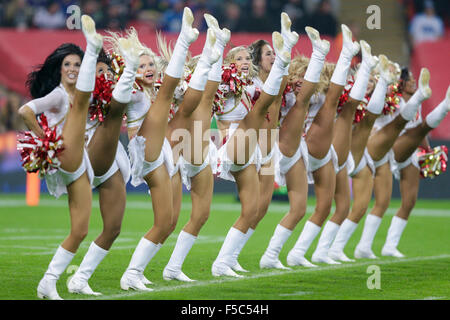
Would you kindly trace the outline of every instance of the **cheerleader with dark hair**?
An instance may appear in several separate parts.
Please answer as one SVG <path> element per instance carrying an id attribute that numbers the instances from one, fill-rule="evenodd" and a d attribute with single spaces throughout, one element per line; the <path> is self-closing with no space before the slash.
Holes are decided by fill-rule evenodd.
<path id="1" fill-rule="evenodd" d="M 332 260 L 347 262 L 353 261 L 344 254 L 343 249 L 347 240 L 348 229 L 353 225 L 347 216 L 352 216 L 354 212 L 358 212 L 368 205 L 363 191 L 366 190 L 367 180 L 370 175 L 375 171 L 373 163 L 368 155 L 366 145 L 375 122 L 382 110 L 385 103 L 386 92 L 389 85 L 395 81 L 396 77 L 395 73 L 390 70 L 390 65 L 388 59 L 383 55 L 379 55 L 379 63 L 369 79 L 366 95 L 370 99 L 364 110 L 364 114 L 361 120 L 353 126 L 351 140 L 351 145 L 348 160 L 348 175 L 352 177 L 353 203 L 346 215 L 340 215 L 337 217 L 340 221 L 336 231 L 335 236 L 331 239 L 332 243 L 328 251 L 328 255 Z M 378 73 L 379 79 L 375 87 L 375 80 L 374 73 Z"/>
<path id="2" fill-rule="evenodd" d="M 378 58 L 372 56 L 370 47 L 368 43 L 363 40 L 360 43 L 362 54 L 362 62 L 359 67 L 352 88 L 345 94 L 349 95 L 343 98 L 339 105 L 340 111 L 337 116 L 334 127 L 332 146 L 336 153 L 338 161 L 338 169 L 336 173 L 336 183 L 334 197 L 336 207 L 334 213 L 326 223 L 321 234 L 317 247 L 312 256 L 312 262 L 319 262 L 331 264 L 340 264 L 328 256 L 328 250 L 341 224 L 347 216 L 349 212 L 351 200 L 347 169 L 351 162 L 348 160 L 351 147 L 352 133 L 352 129 L 357 109 L 364 99 L 371 72 L 378 62 Z"/>
<path id="3" fill-rule="evenodd" d="M 118 40 L 120 53 L 125 61 L 124 69 L 112 91 L 113 81 L 111 71 L 111 60 L 102 49 L 97 62 L 97 79 L 89 116 L 86 130 L 87 148 L 90 162 L 94 172 L 93 186 L 99 190 L 99 201 L 103 224 L 103 231 L 91 244 L 78 269 L 67 285 L 69 292 L 93 295 L 101 295 L 93 291 L 87 282 L 97 267 L 107 254 L 114 241 L 119 235 L 125 209 L 126 199 L 126 184 L 130 176 L 130 166 L 128 156 L 123 146 L 119 141 L 120 130 L 124 112 L 128 103 L 130 102 L 137 69 L 139 64 L 139 49 L 133 48 L 131 43 L 128 39 L 122 38 Z M 108 99 L 107 94 L 112 94 Z"/>
<path id="4" fill-rule="evenodd" d="M 392 149 L 391 171 L 394 176 L 400 182 L 401 206 L 392 220 L 381 254 L 384 256 L 404 257 L 402 253 L 398 251 L 397 246 L 410 214 L 416 202 L 418 193 L 421 170 L 417 153 L 419 145 L 427 153 L 433 153 L 431 148 L 427 139 L 427 134 L 439 125 L 441 121 L 445 118 L 450 108 L 450 90 L 447 90 L 446 97 L 433 111 L 429 113 L 423 122 L 421 115 L 421 106 L 419 106 L 416 117 L 408 123 L 395 140 Z M 365 250 L 371 252 L 372 243 L 380 222 L 389 205 L 392 191 L 392 175 L 387 169 L 377 174 L 374 185 L 375 191 L 375 200 L 380 199 L 385 199 L 382 206 L 376 204 L 374 209 L 371 213 L 378 223 L 373 225 L 371 228 L 365 226 L 361 239 L 357 247 L 360 251 Z M 408 103 L 420 88 L 417 89 L 415 80 L 411 72 L 407 68 L 403 68 L 399 89 L 402 95 L 400 99 L 400 107 Z M 439 154 L 444 156 L 445 151 L 436 151 L 436 158 L 440 158 Z M 384 181 L 383 185 L 379 185 L 379 181 Z M 431 90 L 427 93 L 431 94 Z"/>
<path id="5" fill-rule="evenodd" d="M 274 164 L 273 159 L 276 136 L 271 136 L 278 123 L 278 115 L 281 104 L 281 99 L 282 95 L 278 95 L 268 110 L 267 119 L 263 124 L 261 128 L 267 134 L 260 135 L 258 143 L 261 154 L 261 167 L 259 171 L 260 193 L 260 197 L 258 209 L 258 213 L 248 231 L 249 236 L 253 233 L 257 225 L 266 214 L 271 201 L 274 188 Z M 268 41 L 264 40 L 256 40 L 249 47 L 252 57 L 252 64 L 257 67 L 258 74 L 253 80 L 256 87 L 259 92 L 270 71 L 275 58 L 274 52 Z M 280 85 L 283 92 L 286 85 L 285 81 Z"/>
<path id="6" fill-rule="evenodd" d="M 327 89 L 326 96 L 322 95 L 318 101 L 310 107 L 305 129 L 306 133 L 305 140 L 308 150 L 307 160 L 308 164 L 307 170 L 309 183 L 313 182 L 315 193 L 317 200 L 314 212 L 310 219 L 306 222 L 302 231 L 296 243 L 287 255 L 287 262 L 289 266 L 302 265 L 308 267 L 314 267 L 315 265 L 309 262 L 305 257 L 306 252 L 319 232 L 323 223 L 330 213 L 333 197 L 335 189 L 337 165 L 337 156 L 332 146 L 334 122 L 339 99 L 347 82 L 347 78 L 353 56 L 357 54 L 360 48 L 358 43 L 352 41 L 352 35 L 350 30 L 344 25 L 342 25 L 343 39 L 343 46 L 338 60 L 331 75 L 330 83 Z M 330 73 L 333 66 L 326 66 L 325 69 Z"/>
<path id="7" fill-rule="evenodd" d="M 392 191 L 392 176 L 391 172 L 392 154 L 392 147 L 396 139 L 407 125 L 411 125 L 415 118 L 421 102 L 429 98 L 431 91 L 428 85 L 429 81 L 429 71 L 422 67 L 419 83 L 419 88 L 407 103 L 402 103 L 393 114 L 386 110 L 386 115 L 377 118 L 374 123 L 372 132 L 367 143 L 367 152 L 363 151 L 366 162 L 366 168 L 361 169 L 353 178 L 354 190 L 358 189 L 354 196 L 354 204 L 348 217 L 342 225 L 330 250 L 331 254 L 335 254 L 344 258 L 343 249 L 356 228 L 357 224 L 366 212 L 373 189 L 375 196 L 375 205 L 366 219 L 361 240 L 355 250 L 355 258 L 376 258 L 371 249 L 371 244 L 381 221 L 377 214 L 386 210 L 389 204 L 390 195 Z M 393 73 L 394 79 L 387 72 L 386 75 L 381 74 L 376 88 L 372 96 L 371 103 L 377 91 L 386 93 L 389 82 L 396 82 L 401 72 L 396 64 L 390 63 L 389 67 Z M 376 114 L 381 114 L 385 107 L 385 96 L 381 95 L 374 102 Z M 372 172 L 368 168 L 373 167 Z M 368 121 L 372 121 L 369 117 Z"/>
<path id="8" fill-rule="evenodd" d="M 248 231 L 258 213 L 259 199 L 259 194 L 254 192 L 256 186 L 259 191 L 259 182 L 258 173 L 260 166 L 260 152 L 258 148 L 259 132 L 264 123 L 269 108 L 279 94 L 283 79 L 287 73 L 287 67 L 290 61 L 290 51 L 285 48 L 292 48 L 298 40 L 298 35 L 292 34 L 292 42 L 285 45 L 283 37 L 279 32 L 273 32 L 272 39 L 276 57 L 269 74 L 264 84 L 260 95 L 252 108 L 251 99 L 254 94 L 248 95 L 246 85 L 240 97 L 232 93 L 225 97 L 224 109 L 215 113 L 218 120 L 218 127 L 226 138 L 225 144 L 218 150 L 219 168 L 219 177 L 236 182 L 242 207 L 240 216 L 230 229 L 218 255 L 212 266 L 212 276 L 227 276 L 242 277 L 233 270 L 238 265 L 237 260 L 239 253 L 251 235 Z M 237 71 L 247 73 L 254 71 L 249 50 L 244 47 L 237 47 L 229 52 L 225 60 L 236 64 Z"/>
<path id="9" fill-rule="evenodd" d="M 260 260 L 260 268 L 270 268 L 287 269 L 279 259 L 279 254 L 283 246 L 306 211 L 308 185 L 306 176 L 307 160 L 307 148 L 303 137 L 304 121 L 309 105 L 315 101 L 314 95 L 322 90 L 324 82 L 321 78 L 321 74 L 329 48 L 329 41 L 321 40 L 318 31 L 310 27 L 305 28 L 314 49 L 310 59 L 300 56 L 293 58 L 289 68 L 288 86 L 293 90 L 287 92 L 281 110 L 279 134 L 279 145 L 277 149 L 277 162 L 275 166 L 275 180 L 278 185 L 287 185 L 290 209 L 277 226 L 268 246 Z"/>
<path id="10" fill-rule="evenodd" d="M 236 271 L 248 272 L 238 264 L 237 258 L 245 244 L 254 232 L 258 224 L 263 218 L 267 212 L 272 198 L 274 188 L 276 156 L 278 148 L 277 144 L 278 136 L 278 127 L 279 114 L 288 78 L 287 77 L 289 66 L 286 66 L 279 93 L 270 106 L 267 111 L 266 118 L 260 129 L 261 134 L 259 135 L 258 142 L 256 149 L 259 155 L 259 165 L 258 169 L 259 187 L 259 200 L 257 213 L 254 218 L 246 234 L 246 240 L 241 243 L 236 249 L 233 259 L 235 263 L 232 269 Z M 249 46 L 253 65 L 257 71 L 257 75 L 252 79 L 255 92 L 252 102 L 256 101 L 272 68 L 275 58 L 274 51 L 267 40 L 257 40 Z M 281 15 L 281 34 L 283 38 L 283 42 L 284 50 L 290 52 L 297 41 L 298 34 L 291 31 L 291 21 L 288 15 L 284 11 Z"/>
<path id="11" fill-rule="evenodd" d="M 420 112 L 420 107 L 422 102 L 431 96 L 431 90 L 429 87 L 429 72 L 426 68 L 422 68 L 419 80 L 419 87 L 407 102 L 400 102 L 399 106 L 394 113 L 378 118 L 374 126 L 375 132 L 370 137 L 367 144 L 368 153 L 373 161 L 375 169 L 375 177 L 373 185 L 373 189 L 375 197 L 375 204 L 371 211 L 367 216 L 364 225 L 364 229 L 360 241 L 355 249 L 355 258 L 367 258 L 374 259 L 377 257 L 373 253 L 371 248 L 374 237 L 381 222 L 382 213 L 386 211 L 389 205 L 392 189 L 392 177 L 393 153 L 392 148 L 398 136 L 402 134 L 405 128 L 407 129 L 411 126 L 415 126 L 421 121 Z"/>
<path id="12" fill-rule="evenodd" d="M 48 188 L 51 194 L 57 197 L 66 191 L 68 195 L 71 224 L 71 230 L 69 235 L 58 248 L 37 288 L 38 298 L 61 299 L 56 289 L 56 282 L 72 260 L 80 244 L 87 235 L 92 202 L 91 185 L 93 174 L 85 148 L 84 134 L 91 92 L 94 91 L 97 56 L 102 47 L 103 39 L 95 30 L 95 23 L 89 16 L 83 15 L 81 20 L 83 33 L 87 41 L 87 45 L 85 54 L 76 46 L 72 44 L 64 44 L 54 51 L 46 60 L 39 70 L 31 74 L 28 83 L 33 100 L 21 107 L 20 113 L 28 127 L 40 138 L 45 138 L 49 127 L 56 127 L 63 140 L 63 151 L 57 154 L 57 159 L 60 163 L 59 168 L 45 175 Z M 48 120 L 48 127 L 41 128 L 34 115 L 44 113 Z"/>

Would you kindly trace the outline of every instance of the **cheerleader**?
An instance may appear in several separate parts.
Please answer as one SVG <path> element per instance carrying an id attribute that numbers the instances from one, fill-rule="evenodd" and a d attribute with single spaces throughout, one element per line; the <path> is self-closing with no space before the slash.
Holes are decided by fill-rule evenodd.
<path id="1" fill-rule="evenodd" d="M 318 31 L 310 27 L 305 27 L 306 32 L 312 43 L 313 52 L 309 60 L 302 56 L 294 58 L 289 68 L 289 87 L 293 87 L 293 91 L 287 92 L 285 96 L 285 106 L 281 106 L 281 114 L 279 134 L 279 146 L 277 163 L 275 168 L 276 182 L 280 185 L 287 185 L 290 209 L 277 226 L 268 246 L 260 261 L 260 268 L 270 268 L 287 269 L 279 260 L 279 253 L 295 227 L 306 212 L 307 195 L 308 187 L 306 174 L 307 148 L 303 138 L 303 125 L 309 104 L 314 94 L 322 90 L 324 81 L 320 79 L 322 70 L 329 47 L 329 41 L 321 40 Z"/>
<path id="2" fill-rule="evenodd" d="M 405 228 L 410 214 L 416 202 L 419 185 L 418 165 L 415 158 L 418 156 L 413 154 L 408 157 L 412 149 L 415 154 L 414 146 L 419 145 L 420 141 L 424 141 L 426 145 L 426 139 L 421 140 L 427 133 L 437 127 L 450 110 L 450 87 L 447 91 L 445 99 L 431 112 L 427 116 L 424 123 L 415 128 L 407 130 L 402 136 L 398 138 L 393 147 L 394 155 L 394 162 L 397 168 L 394 172 L 395 178 L 400 180 L 401 206 L 394 217 L 392 218 L 384 246 L 381 253 L 384 256 L 404 257 L 402 253 L 398 251 L 397 247 L 404 229 Z M 408 95 L 402 97 L 406 100 Z"/>
<path id="3" fill-rule="evenodd" d="M 375 198 L 375 204 L 365 221 L 363 232 L 360 241 L 355 249 L 355 258 L 366 258 L 375 259 L 376 257 L 371 248 L 374 237 L 381 222 L 382 213 L 386 211 L 389 205 L 390 198 L 392 191 L 392 180 L 391 167 L 393 154 L 392 147 L 398 136 L 410 125 L 415 126 L 414 122 L 421 121 L 419 108 L 422 102 L 431 96 L 431 90 L 429 87 L 429 72 L 426 68 L 422 68 L 419 80 L 419 88 L 411 98 L 405 104 L 401 103 L 398 112 L 378 119 L 379 124 L 375 123 L 375 129 L 382 127 L 370 136 L 367 146 L 369 155 L 373 159 L 375 168 L 375 177 L 373 187 Z"/>
<path id="4" fill-rule="evenodd" d="M 338 101 L 343 89 L 347 82 L 347 76 L 349 71 L 352 58 L 359 52 L 360 47 L 358 43 L 352 41 L 352 35 L 347 26 L 342 25 L 343 39 L 343 47 L 338 60 L 331 77 L 330 84 L 327 90 L 326 96 L 316 104 L 311 106 L 308 117 L 313 119 L 312 122 L 307 122 L 305 139 L 308 150 L 308 170 L 309 181 L 314 182 L 314 188 L 317 201 L 315 210 L 312 216 L 306 223 L 296 243 L 288 254 L 287 259 L 288 265 L 293 266 L 300 265 L 308 267 L 315 267 L 315 265 L 309 262 L 304 256 L 313 241 L 319 232 L 323 223 L 327 217 L 330 211 L 335 188 L 337 165 L 337 157 L 332 147 L 332 143 L 334 123 Z"/>
<path id="5" fill-rule="evenodd" d="M 421 107 L 419 106 L 417 117 L 408 123 L 402 131 L 392 147 L 393 155 L 391 169 L 395 178 L 400 181 L 400 190 L 402 201 L 401 207 L 393 218 L 389 229 L 386 242 L 382 250 L 382 256 L 404 257 L 402 253 L 398 251 L 397 246 L 408 219 L 409 215 L 414 207 L 417 198 L 420 176 L 420 169 L 417 158 L 416 151 L 419 145 L 426 149 L 430 149 L 426 136 L 432 130 L 437 127 L 447 114 L 449 109 L 448 93 L 446 97 L 422 122 L 421 111 Z M 403 68 L 400 86 L 402 97 L 400 103 L 401 106 L 411 100 L 416 91 L 416 82 L 411 72 L 407 68 Z M 391 186 L 388 188 L 377 187 L 377 180 L 375 180 L 375 189 L 377 193 L 376 198 L 386 199 L 387 204 L 384 207 L 378 206 L 379 210 L 370 212 L 381 220 L 389 204 L 392 189 L 392 176 L 387 177 L 387 169 L 382 181 L 391 181 Z M 373 237 L 369 237 L 370 233 L 376 234 L 377 228 L 370 229 L 365 227 L 361 240 L 358 245 L 359 248 L 372 248 Z"/>
<path id="6" fill-rule="evenodd" d="M 169 261 L 163 272 L 163 280 L 176 280 L 189 282 L 194 281 L 182 272 L 182 266 L 187 255 L 194 244 L 202 227 L 209 217 L 214 185 L 213 175 L 216 171 L 216 147 L 210 138 L 211 112 L 215 95 L 222 78 L 223 51 L 230 38 L 230 31 L 226 28 L 220 29 L 217 20 L 209 14 L 204 15 L 209 30 L 205 47 L 189 82 L 189 87 L 177 113 L 169 124 L 172 130 L 178 126 L 188 128 L 191 139 L 190 144 L 186 146 L 188 151 L 180 156 L 180 170 L 181 180 L 191 194 L 192 206 L 190 219 L 179 233 L 176 244 Z M 179 182 L 179 178 L 172 180 L 174 198 L 180 199 L 174 205 L 175 218 L 172 225 L 172 231 L 175 227 L 178 219 L 181 202 L 181 183 L 176 186 L 175 182 Z M 210 66 L 212 54 L 219 56 L 218 60 Z M 208 43 L 211 39 L 213 33 L 216 39 L 213 48 Z M 196 92 L 201 93 L 201 97 L 191 98 Z M 194 100 L 197 105 L 193 111 L 188 110 L 194 106 Z"/>
<path id="7" fill-rule="evenodd" d="M 156 95 L 156 84 L 158 75 L 161 72 L 162 64 L 156 55 L 139 41 L 137 32 L 132 26 L 126 33 L 127 40 L 126 41 L 118 34 L 111 31 L 105 39 L 112 52 L 113 62 L 117 74 L 120 74 L 120 78 L 127 77 L 126 66 L 121 72 L 121 66 L 124 61 L 123 57 L 124 51 L 120 43 L 126 43 L 129 47 L 137 49 L 139 56 L 134 84 L 132 84 L 132 91 L 130 100 L 126 107 L 127 130 L 129 141 L 135 141 L 133 139 L 136 135 Z M 140 274 L 141 281 L 144 285 L 153 283 L 142 274 Z M 130 184 L 137 186 L 135 174 Z"/>
<path id="8" fill-rule="evenodd" d="M 358 107 L 364 99 L 371 72 L 378 62 L 378 58 L 372 56 L 370 47 L 368 43 L 363 40 L 360 43 L 362 54 L 362 61 L 356 74 L 356 79 L 348 95 L 347 101 L 340 103 L 340 111 L 335 122 L 333 137 L 332 146 L 336 153 L 338 161 L 338 170 L 336 174 L 336 184 L 334 198 L 336 206 L 335 212 L 325 225 L 319 240 L 317 247 L 312 256 L 312 262 L 319 262 L 331 264 L 340 264 L 329 257 L 328 256 L 328 250 L 338 230 L 340 225 L 347 216 L 349 212 L 351 199 L 347 168 L 350 163 L 348 159 L 351 146 L 352 130 L 353 121 Z"/>
<path id="9" fill-rule="evenodd" d="M 283 96 L 287 82 L 287 74 L 289 70 L 289 65 L 285 70 L 279 93 L 269 108 L 266 116 L 266 120 L 263 124 L 260 130 L 263 134 L 259 136 L 258 143 L 256 149 L 259 154 L 260 166 L 258 174 L 260 187 L 259 192 L 260 196 L 259 200 L 258 211 L 246 234 L 246 240 L 237 247 L 233 257 L 235 263 L 232 267 L 233 271 L 248 272 L 239 263 L 237 259 L 246 242 L 251 236 L 259 223 L 266 214 L 272 198 L 274 186 L 274 165 L 276 161 L 274 158 L 277 148 L 276 142 L 278 138 L 278 131 L 277 129 L 279 114 Z M 252 56 L 252 63 L 258 71 L 258 75 L 253 78 L 253 82 L 255 93 L 251 104 L 255 103 L 270 72 L 275 59 L 273 50 L 268 42 L 264 40 L 258 40 L 249 45 L 249 50 Z M 295 32 L 291 32 L 291 21 L 288 15 L 284 11 L 281 15 L 281 33 L 284 43 L 284 50 L 291 52 L 293 46 L 297 41 L 299 35 Z"/>
<path id="10" fill-rule="evenodd" d="M 107 254 L 114 241 L 119 235 L 125 209 L 126 197 L 126 185 L 130 175 L 130 166 L 127 154 L 119 140 L 120 130 L 125 109 L 130 100 L 139 60 L 139 52 L 133 48 L 127 39 L 122 38 L 118 41 L 120 45 L 118 49 L 125 60 L 124 70 L 114 88 L 109 106 L 105 117 L 98 113 L 102 111 L 93 106 L 89 116 L 86 130 L 88 155 L 94 172 L 93 186 L 98 189 L 100 208 L 104 227 L 102 233 L 91 244 L 80 266 L 68 284 L 68 292 L 93 295 L 101 295 L 93 291 L 88 284 L 89 279 L 97 267 Z M 110 69 L 111 61 L 102 50 L 97 63 L 97 83 L 101 83 L 101 77 L 108 80 L 108 73 Z M 110 91 L 106 86 L 103 90 Z"/>
<path id="11" fill-rule="evenodd" d="M 170 232 L 173 219 L 172 190 L 168 166 L 163 166 L 164 162 L 170 162 L 172 156 L 163 151 L 163 146 L 166 142 L 167 123 L 169 112 L 175 89 L 182 75 L 186 58 L 190 44 L 198 38 L 198 30 L 192 28 L 193 18 L 191 10 L 185 6 L 183 15 L 181 32 L 176 42 L 172 56 L 166 68 L 164 78 L 152 106 L 148 110 L 149 99 L 139 103 L 128 104 L 127 113 L 133 115 L 133 119 L 141 123 L 135 136 L 129 141 L 129 151 L 131 164 L 132 184 L 136 186 L 145 182 L 150 190 L 154 215 L 154 224 L 146 234 L 140 240 L 132 256 L 129 264 L 120 281 L 120 285 L 123 290 L 135 289 L 133 290 L 153 291 L 143 283 L 143 272 L 148 264 L 160 248 Z M 135 46 L 140 47 L 136 41 Z"/>
<path id="12" fill-rule="evenodd" d="M 39 137 L 43 138 L 44 132 L 35 118 L 35 114 L 44 113 L 48 119 L 50 128 L 56 126 L 59 134 L 62 134 L 64 150 L 57 156 L 61 166 L 54 172 L 46 174 L 46 180 L 49 192 L 58 198 L 64 192 L 68 193 L 70 215 L 71 219 L 71 230 L 69 235 L 58 248 L 37 288 L 37 296 L 42 299 L 62 300 L 56 289 L 56 282 L 72 260 L 79 246 L 87 234 L 91 209 L 92 195 L 90 186 L 93 176 L 85 148 L 84 134 L 91 92 L 94 91 L 97 56 L 102 47 L 103 39 L 95 30 L 95 23 L 89 16 L 83 15 L 81 20 L 82 24 L 82 30 L 87 42 L 86 51 L 84 55 L 80 48 L 72 44 L 63 44 L 49 56 L 39 70 L 32 72 L 27 83 L 31 94 L 35 99 L 20 108 L 20 113 L 28 127 Z"/>
<path id="13" fill-rule="evenodd" d="M 383 189 L 387 189 L 391 194 L 392 190 L 392 178 L 390 166 L 392 154 L 391 149 L 396 139 L 408 122 L 414 120 L 421 102 L 429 98 L 431 91 L 428 85 L 429 79 L 428 69 L 422 68 L 418 89 L 413 97 L 399 108 L 395 115 L 391 115 L 387 110 L 387 115 L 377 118 L 373 125 L 375 133 L 371 134 L 367 142 L 367 149 L 364 153 L 367 168 L 361 170 L 353 178 L 355 194 L 352 210 L 340 229 L 330 250 L 331 252 L 344 258 L 343 249 L 356 228 L 357 224 L 365 213 L 371 198 L 372 190 L 375 194 L 375 205 L 366 219 L 361 244 L 355 248 L 355 258 L 376 258 L 371 249 L 371 244 L 381 221 L 375 213 L 387 210 L 389 203 Z M 374 101 L 376 113 L 381 114 L 385 105 L 385 95 L 381 95 L 387 91 L 388 83 L 397 81 L 399 73 L 394 64 L 390 63 L 391 74 L 395 77 L 391 80 L 389 74 L 381 74 L 369 106 Z M 379 97 L 373 98 L 377 93 L 382 93 Z M 371 173 L 369 167 L 373 168 Z M 374 120 L 368 119 L 369 122 Z"/>
<path id="14" fill-rule="evenodd" d="M 222 112 L 216 115 L 218 119 L 218 126 L 221 131 L 229 130 L 225 144 L 218 150 L 219 166 L 219 177 L 236 182 L 239 196 L 242 206 L 241 215 L 230 229 L 218 255 L 212 266 L 212 276 L 225 276 L 243 277 L 231 269 L 236 265 L 237 256 L 236 251 L 241 249 L 239 245 L 248 240 L 247 232 L 258 211 L 259 196 L 254 193 L 255 185 L 259 190 L 258 170 L 260 166 L 259 154 L 257 150 L 258 136 L 258 131 L 264 123 L 268 109 L 278 95 L 285 72 L 290 60 L 290 52 L 283 49 L 283 36 L 279 33 L 274 31 L 272 38 L 276 56 L 274 63 L 265 82 L 260 96 L 250 111 L 251 101 L 246 93 L 241 96 L 228 95 Z M 249 72 L 252 67 L 250 52 L 244 47 L 236 47 L 228 53 L 227 59 L 235 63 L 238 72 Z M 288 45 L 292 48 L 296 43 Z M 240 102 L 234 101 L 240 98 Z"/>
<path id="15" fill-rule="evenodd" d="M 168 142 L 167 147 L 168 152 L 173 155 L 173 167 L 170 173 L 172 184 L 174 214 L 171 227 L 171 233 L 175 229 L 181 207 L 182 193 L 182 175 L 181 171 L 185 172 L 184 160 L 183 155 L 190 159 L 191 147 L 196 145 L 195 136 L 191 135 L 189 130 L 194 131 L 194 124 L 191 119 L 194 112 L 199 104 L 202 97 L 211 67 L 220 58 L 220 53 L 214 48 L 216 40 L 216 34 L 210 27 L 207 32 L 206 41 L 201 55 L 190 78 L 184 80 L 177 89 L 181 95 L 175 99 L 182 101 L 172 109 L 173 113 L 168 124 L 168 128 L 166 137 Z M 203 151 L 193 150 L 194 155 L 201 155 Z M 186 85 L 188 88 L 179 88 Z M 184 82 L 189 82 L 187 86 Z"/>
<path id="16" fill-rule="evenodd" d="M 389 85 L 396 81 L 396 75 L 392 68 L 391 64 L 385 55 L 380 55 L 378 64 L 374 72 L 378 74 L 378 80 L 375 85 L 370 85 L 375 82 L 375 78 L 373 74 L 369 83 L 366 94 L 370 99 L 367 105 L 363 118 L 352 128 L 351 149 L 349 156 L 350 163 L 348 173 L 352 180 L 353 202 L 349 217 L 353 216 L 358 212 L 365 211 L 370 200 L 371 194 L 371 188 L 366 185 L 372 181 L 371 177 L 375 172 L 375 168 L 366 148 L 367 142 L 375 122 L 378 117 L 382 112 L 385 102 L 386 93 Z M 350 262 L 354 261 L 346 256 L 343 249 L 353 231 L 349 232 L 355 224 L 349 218 L 345 218 L 338 230 L 335 238 L 328 252 L 328 256 L 336 261 Z"/>

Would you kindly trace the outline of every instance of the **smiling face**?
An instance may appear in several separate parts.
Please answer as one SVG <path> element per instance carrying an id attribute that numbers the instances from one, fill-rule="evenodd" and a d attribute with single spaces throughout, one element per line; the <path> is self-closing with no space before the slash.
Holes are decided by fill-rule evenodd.
<path id="1" fill-rule="evenodd" d="M 74 54 L 70 54 L 65 57 L 62 62 L 61 67 L 61 83 L 63 83 L 63 85 L 69 85 L 67 86 L 75 85 L 76 83 L 81 63 L 81 59 L 78 55 Z"/>
<path id="2" fill-rule="evenodd" d="M 261 53 L 260 67 L 263 72 L 269 73 L 275 60 L 275 56 L 272 48 L 268 45 L 264 45 L 262 48 Z"/>
<path id="3" fill-rule="evenodd" d="M 137 70 L 137 74 L 141 75 L 140 81 L 141 81 L 144 86 L 150 86 L 154 83 L 156 75 L 156 66 L 154 60 L 148 55 L 144 55 L 140 56 L 140 62 L 139 66 Z"/>
<path id="4" fill-rule="evenodd" d="M 242 50 L 238 52 L 237 53 L 235 57 L 235 63 L 237 70 L 243 73 L 249 73 L 251 64 L 251 56 L 248 50 Z"/>

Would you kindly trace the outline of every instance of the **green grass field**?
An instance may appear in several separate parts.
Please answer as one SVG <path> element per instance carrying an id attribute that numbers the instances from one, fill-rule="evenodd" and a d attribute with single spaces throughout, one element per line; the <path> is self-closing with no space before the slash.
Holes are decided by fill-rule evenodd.
<path id="1" fill-rule="evenodd" d="M 67 293 L 66 280 L 80 263 L 91 241 L 97 237 L 102 227 L 97 196 L 95 195 L 89 234 L 68 269 L 61 277 L 58 283 L 58 291 L 63 299 L 111 299 L 223 300 L 298 300 L 321 299 L 331 300 L 364 299 L 450 299 L 450 201 L 419 200 L 402 237 L 399 249 L 407 258 L 380 258 L 376 260 L 360 260 L 335 266 L 321 265 L 317 268 L 296 267 L 286 271 L 259 269 L 259 260 L 268 244 L 275 227 L 289 207 L 286 202 L 272 202 L 268 212 L 243 250 L 239 259 L 241 265 L 250 271 L 244 278 L 216 278 L 211 275 L 211 265 L 218 253 L 227 232 L 239 214 L 240 206 L 233 195 L 215 195 L 210 216 L 186 260 L 182 271 L 197 282 L 189 283 L 162 280 L 162 271 L 170 257 L 178 234 L 188 219 L 190 211 L 190 198 L 185 195 L 177 228 L 147 267 L 145 274 L 153 283 L 154 292 L 124 291 L 120 289 L 119 281 L 139 240 L 152 224 L 153 216 L 149 197 L 142 194 L 129 194 L 127 206 L 121 234 L 90 280 L 91 288 L 104 294 L 95 298 Z M 57 247 L 69 232 L 69 217 L 66 198 L 55 199 L 43 194 L 39 207 L 25 207 L 24 195 L 9 195 L 0 195 L 0 282 L 2 286 L 0 300 L 27 300 L 36 299 L 36 287 Z M 374 242 L 374 253 L 379 257 L 392 216 L 399 205 L 398 201 L 394 200 L 381 225 Z M 314 207 L 314 198 L 308 201 L 308 214 L 299 224 L 285 245 L 280 255 L 281 261 L 285 264 L 288 251 L 292 248 Z M 368 289 L 367 282 L 372 274 L 367 272 L 368 266 L 377 265 L 380 271 L 380 289 Z M 360 223 L 345 250 L 349 257 L 353 257 L 353 252 L 362 232 L 363 223 Z M 309 259 L 317 244 L 318 236 L 305 256 Z"/>

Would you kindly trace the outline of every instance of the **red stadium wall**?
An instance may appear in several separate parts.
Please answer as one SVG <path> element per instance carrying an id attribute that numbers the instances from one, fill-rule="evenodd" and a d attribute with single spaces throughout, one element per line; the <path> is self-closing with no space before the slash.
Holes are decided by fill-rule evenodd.
<path id="1" fill-rule="evenodd" d="M 430 86 L 432 90 L 432 97 L 423 103 L 422 116 L 424 117 L 436 106 L 444 99 L 447 89 L 450 85 L 450 36 L 438 42 L 433 42 L 421 43 L 415 47 L 411 62 L 411 68 L 417 80 L 420 73 L 420 69 L 426 66 L 429 70 L 431 75 L 430 80 Z M 438 128 L 434 129 L 431 133 L 431 138 L 436 139 L 450 140 L 450 116 L 447 116 L 442 122 Z"/>
<path id="2" fill-rule="evenodd" d="M 24 95 L 28 94 L 24 84 L 25 84 L 27 74 L 32 70 L 33 66 L 43 63 L 44 59 L 59 45 L 65 42 L 71 42 L 80 45 L 81 48 L 85 49 L 85 41 L 81 31 L 58 31 L 30 30 L 26 32 L 19 32 L 14 30 L 2 29 L 0 32 L 0 60 L 2 63 L 2 67 L 0 71 L 0 82 L 7 87 Z M 236 33 L 231 36 L 230 44 L 226 49 L 226 51 L 233 46 L 246 45 L 257 39 L 263 39 L 268 40 L 271 44 L 271 34 L 265 33 L 262 34 Z M 155 51 L 157 50 L 156 37 L 155 32 L 140 32 L 139 36 L 142 42 Z M 309 56 L 312 50 L 310 42 L 305 36 L 301 38 L 294 49 L 293 53 L 298 52 Z M 193 55 L 200 54 L 205 40 L 206 34 L 204 33 L 200 35 L 198 40 L 192 44 L 191 51 Z M 178 34 L 165 34 L 166 39 L 174 43 Z M 328 55 L 329 61 L 336 61 L 337 53 L 333 51 Z"/>
<path id="3" fill-rule="evenodd" d="M 31 30 L 23 32 L 3 28 L 0 32 L 0 60 L 2 64 L 0 71 L 0 83 L 7 87 L 24 95 L 28 95 L 25 85 L 26 77 L 33 67 L 43 62 L 46 57 L 60 44 L 66 42 L 71 42 L 79 45 L 84 49 L 85 41 L 81 31 L 57 31 Z M 429 68 L 431 75 L 431 85 L 433 92 L 432 97 L 424 103 L 423 110 L 425 117 L 443 98 L 450 81 L 449 53 L 450 49 L 450 37 L 439 42 L 422 44 L 415 48 L 411 65 L 414 73 L 417 78 L 421 67 L 425 66 Z M 260 34 L 240 33 L 232 33 L 230 44 L 225 51 L 234 46 L 247 45 L 257 39 L 264 39 L 271 42 L 271 34 L 265 33 Z M 450 117 L 446 117 L 440 127 L 431 133 L 431 138 L 436 139 L 450 140 Z M 302 36 L 293 51 L 293 55 L 300 53 L 309 56 L 312 50 L 310 42 L 306 36 Z M 155 33 L 142 29 L 139 34 L 141 41 L 153 50 L 157 50 Z M 206 34 L 201 34 L 198 39 L 191 47 L 192 54 L 195 55 L 200 53 L 204 43 Z M 336 62 L 339 53 L 332 39 L 328 39 L 331 44 L 331 50 L 327 57 L 329 61 Z M 176 42 L 177 34 L 165 34 L 166 40 Z"/>

